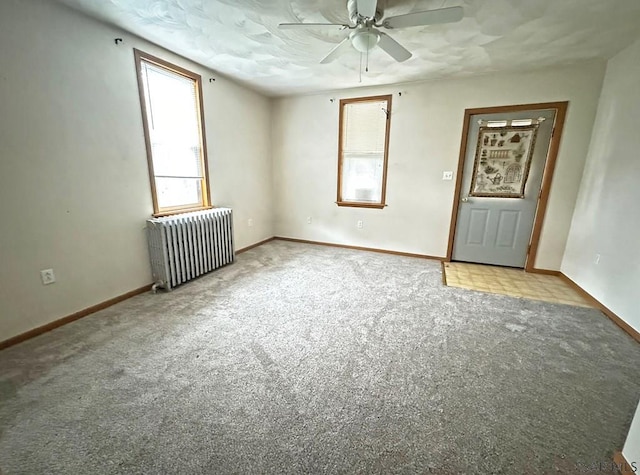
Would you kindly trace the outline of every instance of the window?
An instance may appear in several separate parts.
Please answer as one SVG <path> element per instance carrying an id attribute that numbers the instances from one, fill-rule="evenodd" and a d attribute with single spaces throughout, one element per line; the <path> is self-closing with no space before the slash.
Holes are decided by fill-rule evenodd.
<path id="1" fill-rule="evenodd" d="M 150 177 L 155 216 L 211 208 L 207 178 L 208 177 L 200 76 L 135 49 L 135 54 Z"/>
<path id="2" fill-rule="evenodd" d="M 388 144 L 391 110 L 391 95 L 340 100 L 340 110 L 338 174 L 338 192 L 337 205 L 342 206 L 384 208 L 385 202 Z"/>

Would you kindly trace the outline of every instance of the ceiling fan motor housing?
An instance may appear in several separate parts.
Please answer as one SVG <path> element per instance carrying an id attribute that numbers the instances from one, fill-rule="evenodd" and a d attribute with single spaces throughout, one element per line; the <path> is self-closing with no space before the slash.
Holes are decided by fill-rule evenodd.
<path id="1" fill-rule="evenodd" d="M 374 18 L 367 18 L 363 17 L 358 13 L 357 8 L 357 0 L 347 0 L 347 7 L 349 15 L 351 22 L 357 25 L 365 24 L 366 26 L 370 26 L 379 22 L 383 16 L 384 11 L 381 5 L 384 2 L 378 1 L 376 8 L 376 12 Z"/>

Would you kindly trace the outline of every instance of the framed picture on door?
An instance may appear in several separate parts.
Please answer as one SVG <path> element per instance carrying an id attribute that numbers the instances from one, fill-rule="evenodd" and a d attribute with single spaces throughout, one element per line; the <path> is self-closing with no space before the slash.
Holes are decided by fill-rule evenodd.
<path id="1" fill-rule="evenodd" d="M 524 198 L 524 191 L 529 172 L 530 165 L 538 130 L 538 124 L 528 125 L 529 126 L 480 127 L 479 131 L 469 196 L 481 197 Z"/>

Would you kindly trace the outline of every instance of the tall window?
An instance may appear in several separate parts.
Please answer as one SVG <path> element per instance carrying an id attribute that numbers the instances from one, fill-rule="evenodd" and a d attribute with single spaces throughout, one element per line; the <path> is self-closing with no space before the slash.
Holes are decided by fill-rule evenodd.
<path id="1" fill-rule="evenodd" d="M 135 49 L 135 55 L 139 86 L 154 209 L 155 216 L 210 208 L 210 198 L 207 180 L 207 167 L 206 148 L 202 107 L 201 76 Z"/>
<path id="2" fill-rule="evenodd" d="M 391 95 L 340 100 L 339 154 L 338 165 L 338 192 L 337 205 L 344 206 L 383 208 L 385 203 L 388 145 L 391 111 Z"/>

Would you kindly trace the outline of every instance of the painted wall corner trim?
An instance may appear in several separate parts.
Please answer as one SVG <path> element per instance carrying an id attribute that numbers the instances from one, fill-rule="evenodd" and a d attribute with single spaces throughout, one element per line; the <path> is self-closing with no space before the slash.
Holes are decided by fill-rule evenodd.
<path id="1" fill-rule="evenodd" d="M 274 239 L 278 240 L 308 244 L 318 245 L 341 248 L 373 252 L 395 255 L 409 257 L 441 261 L 445 260 L 445 257 L 432 256 L 428 255 L 413 253 L 382 249 L 358 246 L 333 243 L 318 241 L 308 240 L 286 237 L 276 236 Z"/>
<path id="2" fill-rule="evenodd" d="M 621 318 L 586 291 L 570 278 L 561 272 L 559 275 L 563 280 L 573 288 L 590 303 L 596 308 L 603 312 L 606 316 L 639 343 L 640 343 L 640 332 L 637 331 Z"/>
<path id="3" fill-rule="evenodd" d="M 148 284 L 141 287 L 107 300 L 51 322 L 0 342 L 0 350 L 10 347 L 45 333 L 84 317 L 102 310 L 135 296 L 151 290 L 152 284 Z"/>

